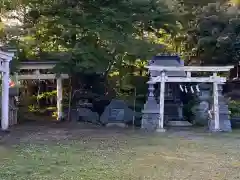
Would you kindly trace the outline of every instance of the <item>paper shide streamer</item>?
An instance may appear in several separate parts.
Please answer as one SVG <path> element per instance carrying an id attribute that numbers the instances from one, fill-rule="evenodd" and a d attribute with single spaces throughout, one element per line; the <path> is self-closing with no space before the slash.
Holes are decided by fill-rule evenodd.
<path id="1" fill-rule="evenodd" d="M 190 89 L 191 93 L 195 93 L 195 91 L 200 92 L 199 85 L 193 85 L 195 86 L 190 86 Z M 184 85 L 183 87 L 183 85 L 179 85 L 180 90 L 183 92 L 187 93 L 189 92 L 188 88 L 189 90 L 189 86 Z"/>

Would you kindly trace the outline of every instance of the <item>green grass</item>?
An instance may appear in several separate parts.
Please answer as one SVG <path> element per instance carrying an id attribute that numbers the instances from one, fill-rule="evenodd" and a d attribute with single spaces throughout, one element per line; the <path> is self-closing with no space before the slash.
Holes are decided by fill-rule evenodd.
<path id="1" fill-rule="evenodd" d="M 142 134 L 138 132 L 124 131 L 117 134 L 115 130 L 109 129 L 94 129 L 82 130 L 84 129 L 72 130 L 70 134 L 67 129 L 47 128 L 37 133 L 33 132 L 29 134 L 14 133 L 4 139 L 0 147 L 0 179 L 5 180 L 103 180 L 180 180 L 184 179 L 189 180 L 231 180 L 240 179 L 240 156 L 239 149 L 240 145 L 239 132 L 225 135 L 215 135 L 187 133 L 180 134 L 168 132 L 164 134 Z"/>

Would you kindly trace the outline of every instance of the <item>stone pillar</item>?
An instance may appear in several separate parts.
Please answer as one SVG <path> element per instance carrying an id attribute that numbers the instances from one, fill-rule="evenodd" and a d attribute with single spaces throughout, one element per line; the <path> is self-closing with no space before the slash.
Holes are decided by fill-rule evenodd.
<path id="1" fill-rule="evenodd" d="M 223 96 L 222 91 L 222 84 L 218 84 L 218 93 L 219 109 L 219 130 L 221 131 L 225 131 L 227 132 L 232 131 L 230 118 L 228 106 L 228 103 L 225 97 Z M 214 127 L 213 123 L 212 126 L 213 127 Z"/>
<path id="2" fill-rule="evenodd" d="M 230 118 L 229 114 L 228 103 L 225 97 L 223 96 L 222 91 L 222 84 L 218 84 L 218 96 L 219 112 L 219 131 L 224 131 L 228 132 L 232 131 Z M 209 130 L 212 131 L 216 131 L 215 128 L 215 123 L 213 119 L 212 119 L 209 124 Z"/>
<path id="3" fill-rule="evenodd" d="M 148 93 L 148 97 L 146 102 L 144 106 L 144 108 L 142 112 L 142 123 L 141 127 L 146 130 L 153 131 L 158 127 L 159 111 L 159 105 L 158 105 L 156 100 L 154 96 L 154 84 L 152 83 L 147 83 L 149 84 Z"/>

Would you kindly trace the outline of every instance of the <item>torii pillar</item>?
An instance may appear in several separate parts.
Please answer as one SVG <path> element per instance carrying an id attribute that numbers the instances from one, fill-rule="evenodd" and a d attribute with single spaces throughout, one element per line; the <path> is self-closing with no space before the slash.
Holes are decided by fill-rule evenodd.
<path id="1" fill-rule="evenodd" d="M 1 67 L 0 71 L 2 72 L 2 89 L 1 106 L 1 129 L 4 131 L 8 130 L 9 124 L 9 77 L 10 71 L 9 64 L 12 59 L 14 55 L 14 53 L 8 53 L 1 51 L 0 52 Z"/>
<path id="2" fill-rule="evenodd" d="M 62 80 L 61 76 L 59 77 L 57 77 L 57 115 L 58 115 L 57 119 L 61 121 L 63 119 L 62 104 L 63 95 L 62 97 L 63 90 L 62 85 Z"/>
<path id="3" fill-rule="evenodd" d="M 166 73 L 165 71 L 162 71 L 161 74 L 160 92 L 159 103 L 159 119 L 158 128 L 155 130 L 158 132 L 165 132 L 164 125 L 164 109 L 165 93 Z"/>

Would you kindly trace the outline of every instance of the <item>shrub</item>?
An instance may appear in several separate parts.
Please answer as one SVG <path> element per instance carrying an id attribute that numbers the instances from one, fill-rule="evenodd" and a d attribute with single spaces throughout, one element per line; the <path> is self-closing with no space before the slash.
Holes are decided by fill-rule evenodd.
<path id="1" fill-rule="evenodd" d="M 240 117 L 240 101 L 236 101 L 232 100 L 229 102 L 229 110 L 231 113 L 230 112 L 231 117 Z"/>

